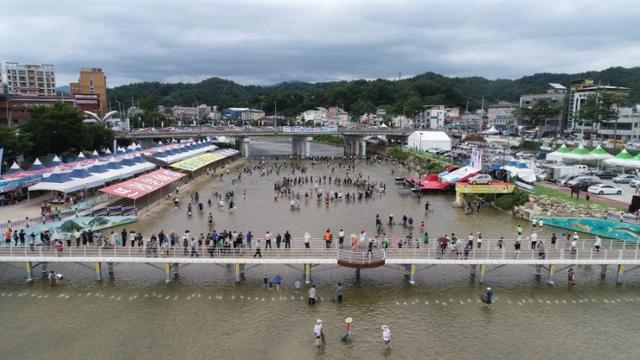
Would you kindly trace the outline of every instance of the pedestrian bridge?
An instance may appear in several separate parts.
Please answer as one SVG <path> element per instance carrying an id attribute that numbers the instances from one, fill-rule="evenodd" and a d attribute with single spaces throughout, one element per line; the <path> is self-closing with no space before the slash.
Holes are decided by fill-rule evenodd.
<path id="1" fill-rule="evenodd" d="M 502 248 L 497 247 L 497 240 L 484 240 L 480 248 L 475 247 L 469 251 L 441 250 L 438 244 L 389 249 L 375 249 L 371 252 L 319 247 L 306 248 L 297 246 L 289 249 L 262 249 L 261 256 L 256 256 L 255 249 L 240 248 L 222 249 L 208 249 L 204 246 L 196 249 L 177 247 L 166 249 L 132 247 L 120 248 L 80 247 L 67 247 L 60 251 L 44 246 L 20 246 L 0 248 L 0 262 L 11 263 L 24 263 L 27 273 L 27 281 L 33 281 L 33 270 L 39 266 L 43 274 L 48 271 L 48 264 L 65 263 L 95 264 L 96 278 L 102 281 L 102 266 L 107 263 L 109 275 L 114 276 L 113 263 L 134 263 L 147 264 L 160 269 L 164 266 L 167 282 L 177 275 L 180 264 L 210 264 L 235 266 L 236 280 L 240 281 L 244 275 L 245 266 L 272 265 L 304 266 L 305 280 L 310 281 L 311 266 L 320 265 L 340 265 L 358 270 L 380 266 L 400 266 L 409 282 L 414 283 L 416 273 L 437 265 L 457 265 L 469 268 L 473 278 L 479 273 L 479 282 L 484 282 L 486 274 L 509 265 L 522 265 L 534 267 L 537 278 L 547 273 L 549 282 L 553 282 L 556 273 L 578 265 L 601 265 L 601 276 L 605 278 L 609 264 L 616 267 L 616 281 L 620 282 L 625 271 L 632 271 L 640 267 L 639 245 L 622 242 L 613 242 L 598 251 L 594 249 L 592 240 L 582 240 L 576 249 L 531 249 L 523 242 L 521 251 L 514 250 L 513 241 L 505 241 Z"/>

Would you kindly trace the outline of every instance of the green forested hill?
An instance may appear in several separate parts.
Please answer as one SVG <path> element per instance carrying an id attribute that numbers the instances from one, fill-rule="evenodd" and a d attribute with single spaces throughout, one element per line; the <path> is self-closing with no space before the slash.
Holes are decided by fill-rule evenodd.
<path id="1" fill-rule="evenodd" d="M 501 100 L 517 102 L 521 94 L 546 90 L 550 81 L 568 86 L 571 80 L 589 78 L 598 83 L 630 87 L 632 91 L 630 99 L 632 103 L 640 102 L 640 67 L 629 68 L 613 67 L 602 71 L 593 71 L 576 74 L 562 74 L 540 73 L 513 80 L 505 79 L 490 80 L 480 77 L 447 77 L 430 72 L 400 80 L 362 80 L 316 83 L 289 82 L 271 86 L 243 86 L 228 80 L 212 78 L 196 83 L 183 83 L 165 84 L 157 82 L 146 82 L 121 86 L 108 90 L 110 101 L 117 100 L 130 104 L 132 97 L 144 109 L 152 109 L 159 105 L 192 105 L 196 103 L 229 107 L 249 107 L 262 108 L 269 114 L 273 113 L 275 101 L 279 114 L 292 116 L 312 107 L 338 105 L 355 114 L 375 111 L 376 107 L 387 106 L 387 113 L 412 115 L 424 104 L 442 104 L 464 108 L 468 100 L 471 109 L 480 107 L 480 102 L 483 97 L 488 104 L 495 103 Z"/>

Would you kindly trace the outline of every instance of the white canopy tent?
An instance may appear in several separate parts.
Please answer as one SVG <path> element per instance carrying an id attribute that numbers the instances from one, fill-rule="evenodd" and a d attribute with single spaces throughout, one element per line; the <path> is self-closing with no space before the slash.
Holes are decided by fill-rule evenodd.
<path id="1" fill-rule="evenodd" d="M 425 151 L 431 149 L 447 150 L 451 150 L 452 146 L 452 142 L 449 136 L 445 132 L 441 131 L 414 131 L 408 138 L 408 147 L 414 149 Z"/>

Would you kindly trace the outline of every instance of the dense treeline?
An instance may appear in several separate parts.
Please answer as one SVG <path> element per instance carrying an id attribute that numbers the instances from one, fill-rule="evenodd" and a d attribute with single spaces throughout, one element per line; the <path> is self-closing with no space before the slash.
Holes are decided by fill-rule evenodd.
<path id="1" fill-rule="evenodd" d="M 37 157 L 50 154 L 65 155 L 76 155 L 82 150 L 89 152 L 96 150 L 103 150 L 110 146 L 113 140 L 113 132 L 103 124 L 93 123 L 84 123 L 83 118 L 74 107 L 60 104 L 56 104 L 52 107 L 44 106 L 34 106 L 29 108 L 30 116 L 28 120 L 18 128 L 0 126 L 0 147 L 4 149 L 4 161 L 8 166 L 17 156 L 25 155 L 25 161 L 29 162 Z"/>
<path id="2" fill-rule="evenodd" d="M 171 106 L 175 105 L 192 106 L 198 104 L 217 105 L 221 107 L 251 107 L 264 109 L 269 114 L 274 113 L 274 103 L 277 103 L 277 110 L 279 115 L 294 116 L 305 110 L 320 106 L 338 105 L 355 115 L 375 111 L 376 107 L 384 106 L 389 114 L 405 114 L 412 117 L 424 104 L 441 104 L 465 108 L 468 100 L 470 109 L 479 108 L 482 97 L 488 105 L 502 100 L 517 102 L 521 94 L 546 90 L 550 81 L 568 86 L 571 80 L 589 78 L 598 83 L 632 87 L 631 102 L 640 102 L 640 67 L 631 68 L 613 67 L 605 70 L 573 74 L 560 74 L 542 73 L 511 80 L 506 79 L 490 80 L 480 77 L 450 78 L 430 72 L 397 81 L 380 79 L 371 81 L 362 80 L 316 83 L 291 82 L 270 86 L 243 86 L 228 80 L 212 78 L 193 84 L 182 83 L 168 84 L 149 82 L 120 86 L 109 90 L 108 95 L 111 101 L 117 100 L 131 105 L 131 98 L 145 110 L 155 109 L 159 105 Z"/>

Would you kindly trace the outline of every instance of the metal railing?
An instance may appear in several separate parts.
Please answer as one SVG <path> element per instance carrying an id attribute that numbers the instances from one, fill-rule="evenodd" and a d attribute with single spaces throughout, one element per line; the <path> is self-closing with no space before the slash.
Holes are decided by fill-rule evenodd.
<path id="1" fill-rule="evenodd" d="M 337 254 L 337 260 L 353 264 L 358 264 L 362 265 L 375 263 L 383 261 L 385 258 L 386 251 L 383 249 L 375 249 L 369 252 L 368 250 L 357 250 L 355 251 L 343 249 L 338 249 Z"/>
<path id="2" fill-rule="evenodd" d="M 502 260 L 506 261 L 519 260 L 535 261 L 548 260 L 628 260 L 639 261 L 640 245 L 636 243 L 618 242 L 613 241 L 596 249 L 592 240 L 586 239 L 578 241 L 575 247 L 565 246 L 564 240 L 553 246 L 546 240 L 543 248 L 531 248 L 530 242 L 521 241 L 520 250 L 515 250 L 515 240 L 503 240 L 501 249 L 498 245 L 498 240 L 489 240 L 483 239 L 481 248 L 474 242 L 473 247 L 465 246 L 469 242 L 461 240 L 458 247 L 448 245 L 443 248 L 438 243 L 411 247 L 375 248 L 370 252 L 366 250 L 353 250 L 349 247 L 339 248 L 327 248 L 317 241 L 311 248 L 302 247 L 300 242 L 293 242 L 293 248 L 261 248 L 258 256 L 257 248 L 235 247 L 218 248 L 204 245 L 194 247 L 190 246 L 155 247 L 148 244 L 141 247 L 135 246 L 120 247 L 108 246 L 69 246 L 59 247 L 40 245 L 27 245 L 0 247 L 0 260 L 10 261 L 12 257 L 18 258 L 31 257 L 61 257 L 75 259 L 100 257 L 109 258 L 133 258 L 156 257 L 179 258 L 251 258 L 256 257 L 279 260 L 285 263 L 289 259 L 334 259 L 356 264 L 366 264 L 384 260 L 404 260 L 409 261 L 413 259 L 438 261 L 439 260 Z"/>

